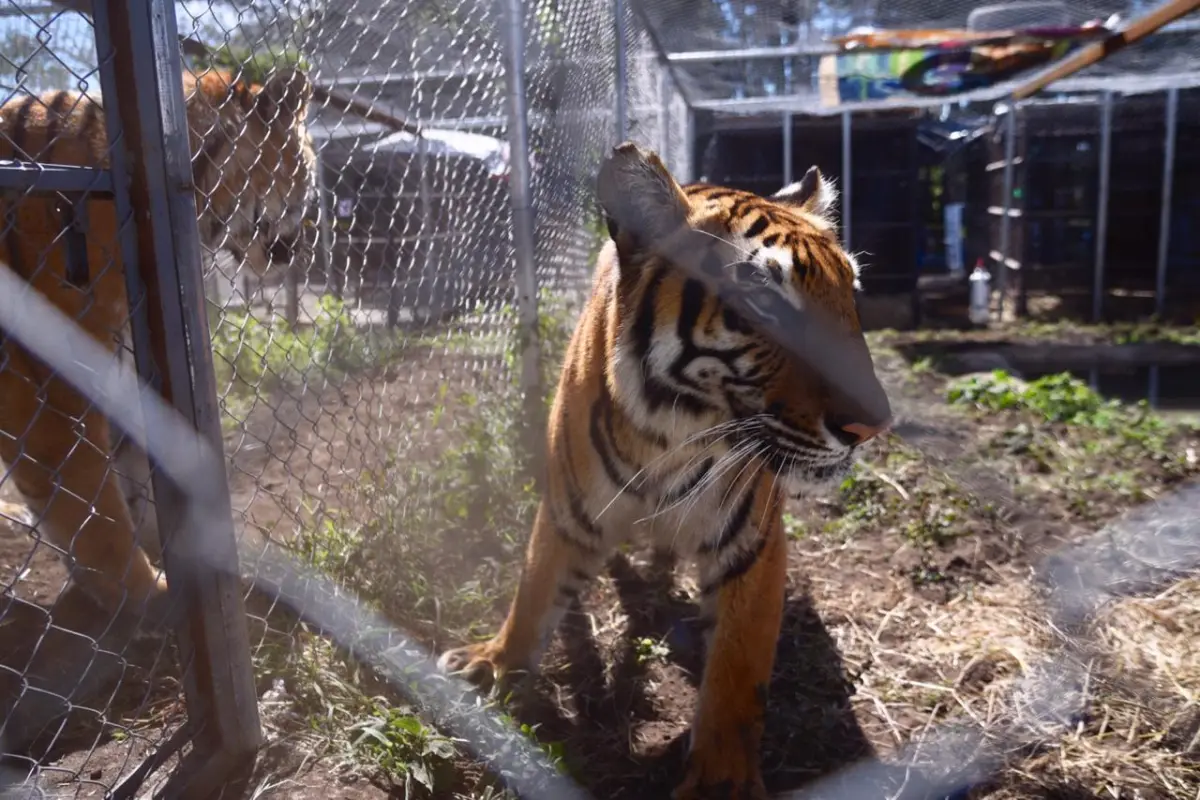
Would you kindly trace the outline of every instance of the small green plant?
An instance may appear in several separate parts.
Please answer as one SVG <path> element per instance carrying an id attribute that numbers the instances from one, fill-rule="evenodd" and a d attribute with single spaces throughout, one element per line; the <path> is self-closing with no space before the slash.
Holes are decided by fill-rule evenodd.
<path id="1" fill-rule="evenodd" d="M 314 527 L 301 529 L 295 541 L 295 548 L 307 564 L 321 570 L 332 578 L 341 580 L 349 578 L 355 565 L 355 558 L 361 548 L 361 539 L 358 526 L 351 522 L 342 520 L 339 515 L 327 515 L 320 518 Z"/>
<path id="2" fill-rule="evenodd" d="M 428 728 L 410 709 L 389 707 L 383 701 L 377 700 L 374 712 L 350 727 L 348 733 L 351 750 L 357 760 L 378 770 L 381 775 L 396 784 L 404 786 L 406 798 L 429 796 L 453 781 L 453 761 L 456 751 L 453 741 Z"/>
<path id="3" fill-rule="evenodd" d="M 784 512 L 782 516 L 782 521 L 785 534 L 789 539 L 797 541 L 803 539 L 806 534 L 806 527 L 804 521 L 798 518 L 793 514 L 789 512 Z"/>
<path id="4" fill-rule="evenodd" d="M 635 647 L 636 660 L 639 665 L 664 662 L 671 652 L 665 642 L 649 637 L 643 637 L 636 640 Z"/>
<path id="5" fill-rule="evenodd" d="M 224 397 L 253 395 L 281 384 L 321 378 L 332 378 L 386 362 L 394 357 L 402 345 L 400 337 L 390 334 L 372 335 L 357 328 L 343 303 L 331 294 L 320 297 L 317 316 L 308 324 L 297 324 L 294 329 L 280 316 L 266 323 L 249 314 L 227 310 L 221 313 L 212 327 L 211 338 L 219 390 Z"/>
<path id="6" fill-rule="evenodd" d="M 847 537 L 865 525 L 881 518 L 887 513 L 887 498 L 884 482 L 861 464 L 856 464 L 853 470 L 841 483 L 838 490 L 838 516 L 825 525 L 826 532 Z"/>
<path id="7" fill-rule="evenodd" d="M 951 383 L 946 398 L 951 404 L 970 405 L 983 410 L 996 411 L 1012 409 L 1024 409 L 1038 413 L 1048 422 L 1108 429 L 1116 423 L 1130 421 L 1126 409 L 1118 401 L 1104 398 L 1082 381 L 1068 373 L 1047 375 L 1027 384 L 1023 383 L 1001 369 L 984 376 L 974 376 Z"/>
<path id="8" fill-rule="evenodd" d="M 914 374 L 924 374 L 932 372 L 934 368 L 932 358 L 925 356 L 914 361 L 911 366 L 910 371 Z"/>
<path id="9" fill-rule="evenodd" d="M 542 742 L 537 733 L 538 726 L 527 723 L 522 723 L 518 726 L 521 733 L 544 753 L 551 765 L 561 773 L 567 774 L 568 772 L 565 761 L 565 748 L 563 742 Z M 509 723 L 513 723 L 513 718 L 502 715 Z"/>

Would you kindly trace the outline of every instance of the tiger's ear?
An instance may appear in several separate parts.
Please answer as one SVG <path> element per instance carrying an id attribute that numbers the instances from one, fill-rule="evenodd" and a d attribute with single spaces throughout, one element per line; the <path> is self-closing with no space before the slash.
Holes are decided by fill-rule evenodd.
<path id="1" fill-rule="evenodd" d="M 630 142 L 616 146 L 601 165 L 597 181 L 597 193 L 610 235 L 617 244 L 619 252 L 626 254 L 651 247 L 678 233 L 687 223 L 689 205 L 685 194 L 657 155 Z"/>
<path id="2" fill-rule="evenodd" d="M 268 123 L 289 126 L 304 118 L 307 114 L 307 107 L 312 94 L 312 84 L 306 72 L 298 67 L 291 67 L 278 70 L 266 81 L 256 98 L 256 110 Z"/>
<path id="3" fill-rule="evenodd" d="M 770 199 L 782 205 L 791 207 L 824 219 L 829 217 L 837 200 L 838 192 L 831 181 L 823 176 L 815 165 L 809 168 L 801 180 L 778 191 Z"/>

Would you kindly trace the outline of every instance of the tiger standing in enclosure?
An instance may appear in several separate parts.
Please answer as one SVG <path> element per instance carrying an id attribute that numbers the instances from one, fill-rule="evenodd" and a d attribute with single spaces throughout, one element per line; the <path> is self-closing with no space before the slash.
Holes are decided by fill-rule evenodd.
<path id="1" fill-rule="evenodd" d="M 831 212 L 836 192 L 814 166 L 801 181 L 768 198 L 710 185 L 679 186 L 656 155 L 629 143 L 619 146 L 601 166 L 597 192 L 611 238 L 602 249 L 591 295 L 568 347 L 549 422 L 546 487 L 534 524 L 521 579 L 507 619 L 493 640 L 445 652 L 439 665 L 485 687 L 536 668 L 544 648 L 566 609 L 602 567 L 608 553 L 635 533 L 645 533 L 656 546 L 697 561 L 708 655 L 692 729 L 687 771 L 675 797 L 764 798 L 758 760 L 766 698 L 783 611 L 787 558 L 781 515 L 785 493 L 845 476 L 857 447 L 889 428 L 891 412 L 861 331 L 855 303 L 858 265 L 838 244 Z M 786 322 L 770 336 L 765 321 L 798 320 L 817 312 L 837 329 L 842 346 L 831 357 L 835 367 L 857 376 L 855 392 L 795 355 L 779 337 L 816 340 L 809 323 Z M 742 314 L 726 292 L 740 292 Z"/>
<path id="2" fill-rule="evenodd" d="M 73 578 L 110 611 L 147 602 L 153 614 L 165 603 L 166 583 L 143 549 L 149 537 L 134 524 L 130 502 L 149 502 L 147 457 L 125 436 L 115 450 L 109 423 L 84 397 L 10 338 L 5 338 L 0 369 L 0 455 L 34 516 L 36 528 L 74 562 Z M 261 275 L 273 260 L 290 257 L 310 195 L 316 153 L 305 123 L 312 86 L 303 70 L 283 69 L 258 86 L 213 69 L 195 76 L 185 68 L 183 85 L 193 158 L 193 176 L 201 242 L 208 249 L 226 248 Z M 63 195 L 10 193 L 0 196 L 0 260 L 55 304 L 120 359 L 131 353 L 130 314 L 117 230 L 131 220 L 119 220 L 112 198 L 89 197 L 86 205 Z M 30 162 L 108 168 L 110 147 L 103 108 L 96 100 L 66 90 L 11 100 L 0 108 L 0 158 Z"/>

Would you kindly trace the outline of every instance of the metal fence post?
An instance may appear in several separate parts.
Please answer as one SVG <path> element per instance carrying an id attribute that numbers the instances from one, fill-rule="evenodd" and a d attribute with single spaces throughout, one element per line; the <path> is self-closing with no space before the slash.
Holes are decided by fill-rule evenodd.
<path id="1" fill-rule="evenodd" d="M 793 118 L 791 112 L 784 112 L 782 116 L 783 166 L 783 186 L 788 186 L 793 182 L 794 170 L 792 150 Z"/>
<path id="2" fill-rule="evenodd" d="M 1103 311 L 1104 282 L 1105 276 L 1106 244 L 1108 221 L 1108 201 L 1111 167 L 1113 94 L 1110 90 L 1104 92 L 1101 110 L 1101 138 L 1099 158 L 1099 170 L 1096 227 L 1093 302 L 1092 314 L 1094 321 L 1100 321 Z"/>
<path id="3" fill-rule="evenodd" d="M 793 115 L 789 110 L 782 113 L 783 179 L 782 186 L 789 186 L 793 182 L 794 176 L 793 149 Z M 788 58 L 783 61 L 784 79 L 784 94 L 790 99 L 793 90 L 792 83 L 792 59 Z M 783 44 L 787 44 L 785 35 Z"/>
<path id="4" fill-rule="evenodd" d="M 510 155 L 509 181 L 518 312 L 518 335 L 521 364 L 520 384 L 523 393 L 524 417 L 523 424 L 524 444 L 533 474 L 541 481 L 542 435 L 544 430 L 545 400 L 541 377 L 538 294 L 535 246 L 535 226 L 525 81 L 525 34 L 521 0 L 505 0 L 506 34 L 506 93 Z"/>
<path id="5" fill-rule="evenodd" d="M 332 229 L 333 205 L 326 185 L 323 147 L 318 147 L 316 165 L 317 210 L 318 218 L 317 222 L 319 247 L 323 254 L 323 268 L 325 288 L 326 293 L 330 290 L 330 283 L 334 283 L 334 291 L 337 297 L 341 297 L 340 282 L 334 278 L 334 238 Z"/>
<path id="6" fill-rule="evenodd" d="M 621 142 L 625 141 L 628 132 L 627 113 L 627 78 L 625 22 L 625 0 L 613 0 L 615 44 L 615 109 L 616 141 Z"/>
<path id="7" fill-rule="evenodd" d="M 418 136 L 418 190 L 419 216 L 417 244 L 421 256 L 413 261 L 419 265 L 423 281 L 428 276 L 429 283 L 425 290 L 428 297 L 433 320 L 439 318 L 442 312 L 442 297 L 437 293 L 441 290 L 437 285 L 439 275 L 437 270 L 432 264 L 431 253 L 434 249 L 430 239 L 436 241 L 438 231 L 430 226 L 431 210 L 431 193 L 429 169 L 429 141 L 422 132 Z"/>
<path id="8" fill-rule="evenodd" d="M 187 117 L 182 88 L 181 63 L 173 5 L 162 0 L 140 3 L 106 0 L 93 4 L 100 63 L 112 60 L 109 82 L 119 89 L 107 104 L 110 112 L 117 110 L 125 151 L 122 159 L 129 169 L 128 196 L 136 238 L 136 261 L 125 261 L 126 269 L 140 273 L 148 324 L 134 326 L 135 357 L 142 379 L 159 378 L 162 396 L 221 453 L 223 447 L 205 299 Z M 193 749 L 162 792 L 169 796 L 206 797 L 253 763 L 261 735 L 230 497 L 225 479 L 214 482 L 213 496 L 195 498 L 221 525 L 205 531 L 182 529 L 188 503 L 182 491 L 157 470 L 153 482 L 164 561 L 174 604 L 185 616 L 177 628 Z"/>
<path id="9" fill-rule="evenodd" d="M 1003 317 L 1004 302 L 1007 294 L 1009 252 L 1011 239 L 1012 197 L 1014 188 L 1015 174 L 1016 122 L 1017 107 L 1015 101 L 1010 100 L 1007 109 L 1005 124 L 1005 158 L 1002 188 L 1003 194 L 999 255 L 999 260 L 995 286 L 999 299 L 1000 316 Z"/>
<path id="10" fill-rule="evenodd" d="M 1155 313 L 1160 316 L 1164 313 L 1167 284 L 1167 271 L 1170 241 L 1171 213 L 1178 113 L 1178 87 L 1171 87 L 1166 94 L 1164 163 L 1163 168 L 1163 183 L 1160 216 L 1160 227 L 1157 260 L 1155 301 Z"/>
<path id="11" fill-rule="evenodd" d="M 672 166 L 670 152 L 670 134 L 669 130 L 670 116 L 670 84 L 667 63 L 659 61 L 658 78 L 658 98 L 659 152 L 660 156 L 668 166 Z"/>
<path id="12" fill-rule="evenodd" d="M 843 247 L 849 252 L 852 245 L 852 138 L 852 127 L 851 112 L 847 110 L 842 113 L 842 186 L 841 207 Z"/>
<path id="13" fill-rule="evenodd" d="M 682 181 L 689 182 L 696 180 L 695 151 L 695 111 L 689 104 L 685 113 L 684 130 L 684 160 L 682 174 Z"/>

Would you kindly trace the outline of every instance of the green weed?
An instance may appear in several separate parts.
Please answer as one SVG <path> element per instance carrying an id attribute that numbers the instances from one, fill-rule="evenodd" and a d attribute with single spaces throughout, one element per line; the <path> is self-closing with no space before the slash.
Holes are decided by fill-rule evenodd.
<path id="1" fill-rule="evenodd" d="M 642 637 L 635 641 L 635 655 L 637 663 L 641 665 L 664 662 L 670 654 L 670 650 L 666 643 L 660 640 L 649 637 Z"/>
<path id="2" fill-rule="evenodd" d="M 352 753 L 358 763 L 371 767 L 394 784 L 403 786 L 406 798 L 429 796 L 455 782 L 454 760 L 456 753 L 455 742 L 432 731 L 410 709 L 389 707 L 383 699 L 376 699 L 372 713 L 350 726 L 346 732 Z"/>
<path id="3" fill-rule="evenodd" d="M 947 392 L 947 402 L 957 405 L 970 405 L 980 410 L 993 411 L 1020 409 L 1034 412 L 1048 422 L 1110 430 L 1118 426 L 1134 425 L 1145 433 L 1163 428 L 1162 421 L 1147 412 L 1149 407 L 1142 403 L 1128 407 L 1115 400 L 1103 398 L 1082 381 L 1067 373 L 1048 375 L 1026 384 L 1002 370 L 996 370 L 989 374 L 952 381 Z"/>

